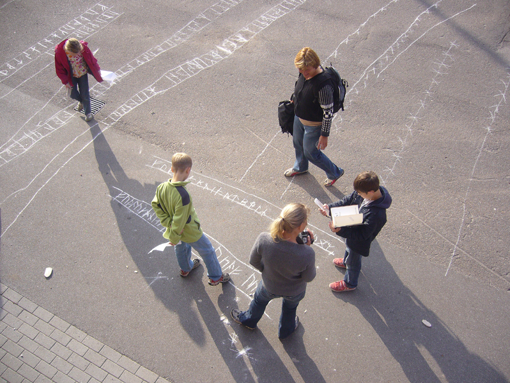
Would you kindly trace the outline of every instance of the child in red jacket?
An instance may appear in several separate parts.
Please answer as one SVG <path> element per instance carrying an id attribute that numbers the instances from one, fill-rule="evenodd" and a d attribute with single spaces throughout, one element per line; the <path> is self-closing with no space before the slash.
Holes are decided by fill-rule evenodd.
<path id="1" fill-rule="evenodd" d="M 70 38 L 59 43 L 55 49 L 55 61 L 56 73 L 66 87 L 71 90 L 70 97 L 78 101 L 78 111 L 84 110 L 87 122 L 93 119 L 91 111 L 88 78 L 87 74 L 91 73 L 99 83 L 103 81 L 100 72 L 100 68 L 96 59 L 84 41 L 79 41 L 75 38 Z"/>

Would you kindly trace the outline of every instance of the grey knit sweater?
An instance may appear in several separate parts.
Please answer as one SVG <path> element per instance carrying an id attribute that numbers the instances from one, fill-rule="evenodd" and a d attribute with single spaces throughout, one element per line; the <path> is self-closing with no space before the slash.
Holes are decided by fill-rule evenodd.
<path id="1" fill-rule="evenodd" d="M 276 295 L 293 296 L 300 294 L 306 290 L 306 284 L 314 279 L 316 275 L 315 260 L 315 252 L 310 246 L 298 244 L 287 241 L 274 242 L 269 233 L 261 233 L 253 246 L 250 257 L 250 264 L 262 272 L 262 278 L 265 288 L 271 293 Z"/>

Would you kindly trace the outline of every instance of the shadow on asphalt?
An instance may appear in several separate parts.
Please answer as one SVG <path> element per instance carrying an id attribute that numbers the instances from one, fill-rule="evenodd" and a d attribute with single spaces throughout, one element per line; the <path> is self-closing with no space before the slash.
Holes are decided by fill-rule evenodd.
<path id="1" fill-rule="evenodd" d="M 366 320 L 371 325 L 395 360 L 399 363 L 409 382 L 415 383 L 430 382 L 506 382 L 506 378 L 490 364 L 468 350 L 452 331 L 405 286 L 385 256 L 377 241 L 373 241 L 369 258 L 363 257 L 362 273 L 357 290 L 345 293 L 332 293 L 338 298 L 356 307 Z M 430 362 L 425 359 L 424 354 L 433 358 L 441 373 L 432 370 Z M 422 324 L 422 318 L 433 324 L 430 329 Z"/>
<path id="2" fill-rule="evenodd" d="M 129 221 L 133 214 L 112 198 L 111 203 L 123 241 L 137 267 L 158 299 L 164 304 L 167 309 L 177 314 L 181 325 L 193 342 L 199 347 L 205 347 L 207 339 L 200 318 L 214 342 L 224 362 L 228 367 L 234 381 L 255 382 L 251 370 L 256 376 L 258 382 L 294 382 L 293 378 L 274 349 L 260 331 L 246 333 L 247 329 L 235 328 L 237 334 L 235 339 L 229 332 L 222 321 L 217 318 L 217 310 L 210 298 L 202 281 L 206 270 L 203 264 L 187 278 L 171 278 L 163 277 L 163 283 L 151 283 L 155 275 L 177 275 L 178 269 L 177 261 L 173 255 L 173 249 L 168 249 L 149 258 L 139 253 L 140 235 L 133 232 L 133 226 Z M 135 196 L 141 196 L 147 201 L 151 201 L 155 192 L 157 184 L 142 185 L 138 180 L 128 178 L 116 158 L 99 126 L 96 124 L 90 127 L 94 143 L 95 154 L 99 169 L 111 196 L 117 195 L 121 189 Z M 298 367 L 306 382 L 321 382 L 321 376 L 316 366 L 307 355 L 302 340 L 296 351 L 305 364 Z M 237 306 L 235 288 L 230 283 L 216 287 L 223 290 L 218 299 L 220 309 L 233 325 L 238 326 L 230 320 L 230 311 Z M 303 366 L 310 367 L 310 371 L 315 371 L 313 379 L 303 370 Z M 246 362 L 245 357 L 250 358 L 250 366 Z M 182 351 L 177 344 L 176 352 Z M 194 307 L 198 308 L 198 316 Z"/>

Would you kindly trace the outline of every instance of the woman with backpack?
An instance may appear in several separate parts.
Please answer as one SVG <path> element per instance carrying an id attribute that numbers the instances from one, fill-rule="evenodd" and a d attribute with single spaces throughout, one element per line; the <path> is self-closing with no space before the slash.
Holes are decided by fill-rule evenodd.
<path id="1" fill-rule="evenodd" d="M 307 173 L 309 164 L 311 162 L 326 172 L 327 177 L 323 185 L 327 187 L 331 186 L 344 174 L 344 170 L 333 163 L 322 151 L 327 148 L 331 124 L 334 114 L 334 97 L 335 85 L 330 75 L 322 68 L 320 60 L 316 52 L 308 47 L 300 49 L 295 58 L 294 63 L 299 72 L 299 75 L 292 98 L 295 113 L 293 129 L 293 143 L 295 150 L 296 160 L 293 167 L 285 171 L 284 176 L 291 177 Z"/>

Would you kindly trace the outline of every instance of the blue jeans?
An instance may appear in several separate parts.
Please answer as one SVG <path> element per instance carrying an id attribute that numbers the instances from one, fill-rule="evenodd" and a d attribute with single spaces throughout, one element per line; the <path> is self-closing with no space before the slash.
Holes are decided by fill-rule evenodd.
<path id="1" fill-rule="evenodd" d="M 84 110 L 85 116 L 91 113 L 90 95 L 89 92 L 88 75 L 86 74 L 78 78 L 72 77 L 73 82 L 73 86 L 70 97 L 82 103 Z"/>
<path id="2" fill-rule="evenodd" d="M 344 263 L 346 266 L 346 272 L 344 280 L 348 287 L 355 288 L 358 284 L 358 280 L 361 270 L 362 255 L 353 251 L 353 250 L 348 247 L 346 247 L 344 258 Z"/>
<path id="3" fill-rule="evenodd" d="M 266 307 L 271 300 L 275 298 L 283 298 L 282 307 L 282 312 L 280 317 L 278 337 L 282 339 L 290 335 L 295 329 L 295 324 L 296 310 L 299 303 L 305 296 L 305 291 L 302 293 L 295 296 L 285 296 L 269 293 L 261 281 L 258 286 L 253 299 L 248 310 L 241 313 L 239 317 L 242 324 L 254 329 L 264 313 Z"/>
<path id="4" fill-rule="evenodd" d="M 222 275 L 222 270 L 216 255 L 215 250 L 207 237 L 203 233 L 201 238 L 195 242 L 189 243 L 181 242 L 175 246 L 175 253 L 180 267 L 183 271 L 187 272 L 191 270 L 193 266 L 193 262 L 191 260 L 191 248 L 195 249 L 199 254 L 205 263 L 207 270 L 207 274 L 209 278 L 215 281 L 219 279 Z"/>
<path id="5" fill-rule="evenodd" d="M 321 126 L 309 126 L 303 125 L 297 116 L 295 115 L 293 129 L 293 143 L 295 150 L 296 160 L 293 169 L 300 172 L 303 172 L 308 170 L 309 161 L 318 167 L 325 171 L 328 179 L 338 179 L 342 173 L 342 169 L 337 166 L 322 152 L 317 148 L 318 142 L 321 135 Z"/>

